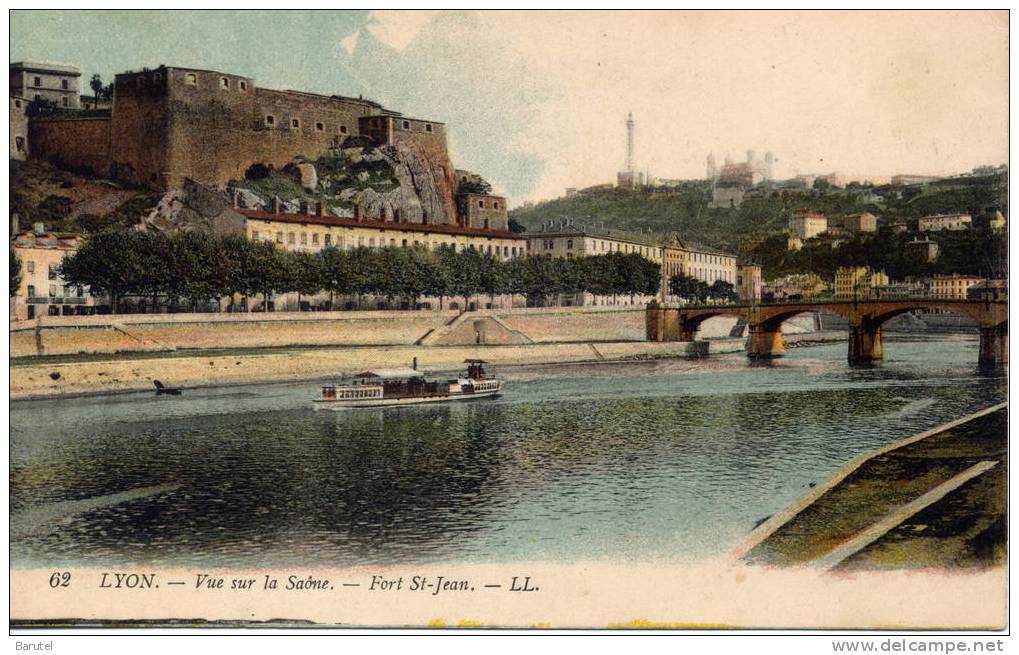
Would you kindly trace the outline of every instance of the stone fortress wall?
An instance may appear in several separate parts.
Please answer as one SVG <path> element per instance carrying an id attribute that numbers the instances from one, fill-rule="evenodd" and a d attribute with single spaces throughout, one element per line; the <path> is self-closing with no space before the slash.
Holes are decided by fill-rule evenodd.
<path id="1" fill-rule="evenodd" d="M 339 148 L 352 137 L 366 137 L 376 147 L 392 147 L 401 158 L 414 158 L 419 169 L 428 170 L 428 179 L 415 186 L 423 205 L 434 208 L 432 213 L 404 219 L 413 222 L 448 224 L 462 222 L 455 200 L 458 180 L 448 154 L 445 127 L 442 123 L 406 117 L 367 99 L 258 88 L 252 78 L 213 71 L 163 66 L 157 69 L 119 74 L 115 77 L 112 115 L 85 120 L 57 117 L 32 121 L 30 140 L 34 156 L 55 160 L 65 165 L 157 190 L 178 189 L 186 178 L 222 189 L 231 179 L 242 179 L 249 168 L 256 163 L 279 169 L 299 157 L 315 159 Z M 497 221 L 491 227 L 506 228 Z"/>

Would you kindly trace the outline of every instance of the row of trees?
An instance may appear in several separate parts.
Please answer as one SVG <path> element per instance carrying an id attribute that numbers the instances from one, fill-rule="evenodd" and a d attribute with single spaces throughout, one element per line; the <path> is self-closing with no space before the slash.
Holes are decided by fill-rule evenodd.
<path id="1" fill-rule="evenodd" d="M 415 307 L 423 295 L 440 298 L 461 297 L 467 307 L 470 297 L 480 295 L 522 294 L 537 300 L 551 295 L 586 292 L 602 295 L 653 295 L 659 290 L 660 267 L 637 254 L 614 253 L 576 259 L 555 259 L 545 256 L 502 261 L 470 248 L 459 251 L 446 247 L 431 251 L 423 247 L 343 250 L 332 247 L 313 253 L 286 251 L 267 241 L 254 242 L 240 236 L 213 237 L 191 231 L 171 235 L 131 231 L 104 231 L 92 236 L 75 252 L 65 257 L 60 270 L 66 284 L 88 286 L 93 294 L 109 295 L 116 313 L 119 300 L 126 296 L 150 297 L 153 308 L 164 302 L 172 307 L 189 306 L 225 298 L 262 296 L 266 304 L 276 294 L 296 292 L 301 297 L 329 293 L 331 308 L 336 295 L 355 295 L 359 306 L 363 295 L 383 296 L 391 301 L 400 297 Z"/>

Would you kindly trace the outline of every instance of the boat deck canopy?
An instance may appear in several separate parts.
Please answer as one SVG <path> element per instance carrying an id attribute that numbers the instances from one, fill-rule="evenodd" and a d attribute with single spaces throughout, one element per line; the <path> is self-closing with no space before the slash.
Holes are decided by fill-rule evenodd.
<path id="1" fill-rule="evenodd" d="M 424 376 L 422 372 L 411 368 L 390 368 L 386 369 L 377 369 L 364 371 L 353 376 L 358 379 L 374 378 L 385 379 L 404 379 Z"/>

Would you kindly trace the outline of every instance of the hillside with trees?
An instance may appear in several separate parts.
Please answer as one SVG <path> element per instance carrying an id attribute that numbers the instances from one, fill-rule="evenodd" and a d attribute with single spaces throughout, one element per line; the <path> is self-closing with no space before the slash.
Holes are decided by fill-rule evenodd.
<path id="1" fill-rule="evenodd" d="M 588 223 L 633 232 L 649 231 L 660 234 L 676 231 L 684 238 L 736 253 L 783 231 L 793 210 L 808 209 L 823 213 L 837 226 L 843 216 L 866 211 L 878 216 L 880 225 L 912 221 L 924 215 L 960 212 L 971 213 L 977 222 L 996 211 L 1007 215 L 1007 174 L 999 173 L 984 176 L 950 178 L 922 185 L 867 185 L 851 183 L 844 189 L 818 187 L 814 189 L 756 189 L 748 193 L 740 208 L 710 208 L 711 189 L 708 181 L 690 181 L 674 187 L 632 189 L 600 188 L 512 210 L 510 217 L 531 231 L 540 230 L 544 222 L 572 219 L 575 224 Z"/>

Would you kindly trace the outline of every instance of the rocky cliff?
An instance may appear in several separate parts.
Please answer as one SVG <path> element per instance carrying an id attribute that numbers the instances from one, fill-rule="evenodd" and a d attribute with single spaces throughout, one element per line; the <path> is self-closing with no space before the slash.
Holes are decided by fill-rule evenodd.
<path id="1" fill-rule="evenodd" d="M 279 170 L 256 170 L 249 172 L 248 178 L 231 182 L 227 192 L 236 196 L 241 207 L 263 209 L 271 205 L 272 196 L 280 197 L 284 211 L 297 211 L 301 201 L 322 202 L 328 213 L 342 217 L 352 217 L 356 205 L 365 219 L 421 223 L 456 224 L 456 214 L 454 201 L 455 179 L 444 158 L 438 162 L 427 149 L 411 143 L 376 148 L 350 139 L 345 147 L 315 161 L 299 160 Z"/>

